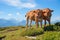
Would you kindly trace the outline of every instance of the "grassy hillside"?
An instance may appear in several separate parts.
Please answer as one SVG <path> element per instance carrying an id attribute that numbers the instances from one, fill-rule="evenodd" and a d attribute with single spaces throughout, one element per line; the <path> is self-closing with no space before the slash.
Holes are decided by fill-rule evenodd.
<path id="1" fill-rule="evenodd" d="M 42 35 L 37 36 L 37 40 L 60 40 L 60 32 L 54 31 L 48 31 L 50 32 L 47 31 Z"/>
<path id="2" fill-rule="evenodd" d="M 60 30 L 57 30 L 60 29 L 60 26 L 55 26 L 55 25 L 52 25 L 52 26 L 47 26 L 46 28 L 40 28 L 41 27 L 37 28 L 34 26 L 32 28 L 27 28 L 22 26 L 17 26 L 17 27 L 5 27 L 5 28 L 0 28 L 0 38 L 4 39 L 4 40 L 60 40 Z M 33 37 L 35 37 L 34 39 Z M 59 27 L 57 28 L 57 27 Z M 45 29 L 46 29 L 46 30 Z M 53 30 L 52 30 L 53 29 Z M 45 30 L 45 31 L 44 30 Z M 31 37 L 31 38 L 30 38 Z"/>

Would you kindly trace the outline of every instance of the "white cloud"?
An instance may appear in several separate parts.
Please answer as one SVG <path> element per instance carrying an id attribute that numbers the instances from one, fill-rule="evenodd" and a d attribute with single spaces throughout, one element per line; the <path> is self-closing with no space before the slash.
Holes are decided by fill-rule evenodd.
<path id="1" fill-rule="evenodd" d="M 19 21 L 25 20 L 24 19 L 24 18 L 23 14 L 22 14 L 18 12 L 16 14 L 16 18 L 15 19 Z"/>
<path id="2" fill-rule="evenodd" d="M 14 6 L 18 6 L 18 4 L 20 4 L 19 0 L 3 0 L 8 4 Z"/>
<path id="3" fill-rule="evenodd" d="M 20 21 L 25 20 L 25 16 L 19 12 L 16 12 L 16 14 L 9 13 L 6 19 L 6 16 L 5 19 L 10 20 L 10 19 L 14 19 L 18 21 Z"/>
<path id="4" fill-rule="evenodd" d="M 0 12 L 0 13 L 3 13 L 3 15 L 2 16 L 0 16 L 0 19 L 6 19 L 6 20 L 10 20 L 13 19 L 19 21 L 25 20 L 25 15 L 21 14 L 20 12 L 16 12 L 16 13 L 8 13 L 8 14 L 5 14 L 6 13 Z M 5 15 L 4 14 L 5 14 Z M 4 16 L 3 16 L 4 15 Z"/>
<path id="5" fill-rule="evenodd" d="M 27 2 L 23 2 L 20 0 L 1 0 L 4 2 L 8 4 L 9 5 L 21 8 L 21 7 L 24 8 L 32 8 L 36 7 L 36 4 L 35 3 Z"/>
<path id="6" fill-rule="evenodd" d="M 15 20 L 20 21 L 21 21 L 20 18 L 15 18 Z"/>
<path id="7" fill-rule="evenodd" d="M 17 14 L 16 12 L 17 16 L 21 16 L 21 15 L 18 11 Z"/>
<path id="8" fill-rule="evenodd" d="M 8 13 L 8 16 L 12 16 L 11 12 L 9 15 Z"/>
<path id="9" fill-rule="evenodd" d="M 22 6 L 24 7 L 31 8 L 35 7 L 36 5 L 37 4 L 28 3 L 24 3 Z"/>

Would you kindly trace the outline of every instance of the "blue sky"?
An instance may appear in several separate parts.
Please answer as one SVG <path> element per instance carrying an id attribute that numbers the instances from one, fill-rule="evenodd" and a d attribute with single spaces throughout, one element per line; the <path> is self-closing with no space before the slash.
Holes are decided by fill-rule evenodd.
<path id="1" fill-rule="evenodd" d="M 13 19 L 19 21 L 25 20 L 25 14 L 29 11 L 35 9 L 40 9 L 49 8 L 55 11 L 52 13 L 52 16 L 51 21 L 53 21 L 60 20 L 60 0 L 0 0 L 0 19 L 4 19 L 8 20 Z"/>

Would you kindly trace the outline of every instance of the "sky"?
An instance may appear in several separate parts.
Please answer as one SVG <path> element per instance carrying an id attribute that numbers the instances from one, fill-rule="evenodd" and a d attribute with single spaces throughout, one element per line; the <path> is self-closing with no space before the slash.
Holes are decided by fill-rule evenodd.
<path id="1" fill-rule="evenodd" d="M 13 19 L 19 21 L 26 20 L 25 16 L 28 11 L 35 9 L 40 9 L 49 8 L 55 11 L 53 12 L 52 13 L 51 21 L 53 21 L 60 20 L 60 0 L 0 0 L 0 19 L 4 19 L 9 20 Z"/>

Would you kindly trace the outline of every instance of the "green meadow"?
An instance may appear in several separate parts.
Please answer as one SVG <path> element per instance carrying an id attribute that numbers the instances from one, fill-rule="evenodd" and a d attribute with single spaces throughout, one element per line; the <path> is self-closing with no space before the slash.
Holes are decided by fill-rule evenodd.
<path id="1" fill-rule="evenodd" d="M 46 28 L 42 27 L 44 28 L 39 28 L 41 27 L 37 28 L 36 27 L 35 25 L 30 28 L 26 28 L 25 26 L 16 26 L 6 27 L 0 28 L 0 39 L 7 40 L 60 40 L 60 26 L 58 25 L 54 25 L 56 24 L 49 26 L 47 24 Z"/>

